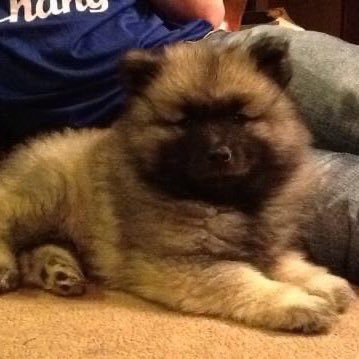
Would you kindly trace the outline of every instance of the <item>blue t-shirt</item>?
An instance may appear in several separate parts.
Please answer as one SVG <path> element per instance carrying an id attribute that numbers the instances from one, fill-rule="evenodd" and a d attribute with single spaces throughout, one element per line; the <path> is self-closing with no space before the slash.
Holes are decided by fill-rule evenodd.
<path id="1" fill-rule="evenodd" d="M 123 53 L 132 48 L 151 48 L 182 40 L 195 40 L 201 38 L 212 29 L 209 23 L 201 20 L 178 24 L 172 23 L 155 13 L 146 0 L 0 0 L 0 143 L 18 141 L 26 135 L 45 129 L 66 126 L 78 127 L 107 124 L 120 109 L 125 97 L 117 73 L 118 60 Z"/>

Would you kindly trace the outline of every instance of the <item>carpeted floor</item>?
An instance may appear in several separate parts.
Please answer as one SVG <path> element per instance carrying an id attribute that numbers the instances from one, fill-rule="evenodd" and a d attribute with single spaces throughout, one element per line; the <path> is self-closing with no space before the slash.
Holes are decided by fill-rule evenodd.
<path id="1" fill-rule="evenodd" d="M 115 293 L 100 294 L 94 290 L 81 299 L 69 299 L 59 298 L 36 291 L 27 290 L 0 297 L 0 312 L 1 316 L 0 335 L 0 358 L 5 359 L 100 358 L 153 358 L 157 359 L 202 358 L 265 359 L 269 358 L 314 359 L 350 359 L 359 358 L 359 300 L 353 304 L 349 312 L 341 317 L 339 322 L 328 335 L 308 336 L 261 331 L 247 328 L 238 324 L 209 318 L 195 317 L 174 313 L 155 305 L 125 294 Z"/>

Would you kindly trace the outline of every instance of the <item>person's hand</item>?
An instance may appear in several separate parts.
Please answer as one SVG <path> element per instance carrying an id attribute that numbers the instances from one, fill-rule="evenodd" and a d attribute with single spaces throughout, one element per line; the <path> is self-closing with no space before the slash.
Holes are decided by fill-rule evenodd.
<path id="1" fill-rule="evenodd" d="M 225 12 L 225 20 L 228 26 L 228 30 L 230 31 L 234 31 L 238 30 L 241 24 L 242 17 L 246 8 L 247 0 L 224 0 Z"/>
<path id="2" fill-rule="evenodd" d="M 241 18 L 244 11 L 247 0 L 151 0 L 154 6 L 160 11 L 164 13 L 168 16 L 174 18 L 186 20 L 199 19 L 203 19 L 209 21 L 215 29 L 219 28 L 225 19 L 230 30 L 237 30 L 239 27 Z"/>

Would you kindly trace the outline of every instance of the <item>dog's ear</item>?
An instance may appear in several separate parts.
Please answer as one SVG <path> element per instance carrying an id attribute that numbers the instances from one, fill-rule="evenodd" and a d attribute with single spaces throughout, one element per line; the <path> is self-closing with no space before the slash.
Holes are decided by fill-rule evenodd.
<path id="1" fill-rule="evenodd" d="M 289 82 L 292 76 L 292 69 L 289 58 L 289 42 L 285 39 L 279 37 L 267 36 L 268 37 L 261 38 L 249 47 L 249 52 L 252 58 L 256 61 L 258 69 L 279 84 L 283 88 L 285 88 Z"/>
<path id="2" fill-rule="evenodd" d="M 156 51 L 135 49 L 128 52 L 120 61 L 120 76 L 126 90 L 130 93 L 137 93 L 144 89 L 157 75 L 160 71 L 161 67 L 160 55 Z"/>

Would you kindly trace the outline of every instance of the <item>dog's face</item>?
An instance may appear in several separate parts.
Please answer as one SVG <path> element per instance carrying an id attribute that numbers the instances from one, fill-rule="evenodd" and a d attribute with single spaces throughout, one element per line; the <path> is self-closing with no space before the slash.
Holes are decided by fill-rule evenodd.
<path id="1" fill-rule="evenodd" d="M 272 38 L 266 38 L 246 49 L 237 46 L 218 50 L 205 41 L 193 44 L 181 44 L 170 47 L 157 54 L 139 51 L 130 52 L 124 62 L 132 94 L 124 125 L 130 153 L 141 172 L 154 181 L 160 182 L 170 189 L 188 191 L 228 202 L 239 196 L 262 195 L 288 177 L 300 161 L 302 153 L 309 143 L 309 137 L 305 128 L 298 122 L 296 113 L 283 93 L 291 75 L 287 54 L 288 43 Z"/>

